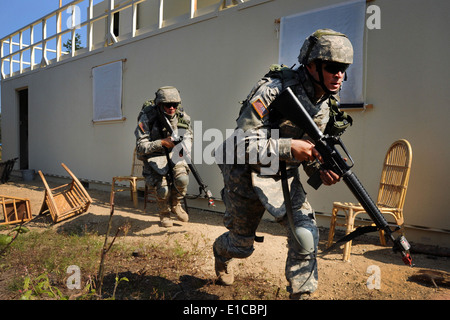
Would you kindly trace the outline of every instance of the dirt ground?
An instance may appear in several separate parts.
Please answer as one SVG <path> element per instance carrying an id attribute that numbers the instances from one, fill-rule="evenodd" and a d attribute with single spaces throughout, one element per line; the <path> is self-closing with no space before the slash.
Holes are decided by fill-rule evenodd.
<path id="1" fill-rule="evenodd" d="M 150 265 L 157 260 L 150 252 L 139 253 L 139 243 L 150 241 L 161 246 L 169 243 L 187 246 L 196 246 L 191 252 L 198 252 L 198 257 L 194 256 L 189 265 L 181 265 L 178 271 L 178 284 L 185 288 L 179 296 L 172 295 L 170 299 L 217 299 L 221 300 L 244 299 L 288 299 L 286 288 L 287 282 L 284 276 L 284 268 L 287 250 L 285 232 L 283 227 L 276 223 L 263 220 L 256 234 L 264 237 L 264 242 L 255 244 L 255 253 L 247 259 L 234 261 L 233 267 L 235 272 L 236 284 L 231 287 L 222 286 L 215 283 L 214 262 L 212 251 L 212 244 L 216 237 L 226 231 L 222 223 L 222 214 L 190 208 L 190 223 L 175 221 L 173 228 L 164 228 L 160 226 L 155 205 L 149 204 L 145 213 L 142 198 L 137 209 L 133 208 L 128 193 L 117 193 L 112 229 L 126 223 L 131 227 L 126 237 L 122 237 L 117 241 L 125 241 L 137 248 L 133 255 L 135 259 L 128 259 L 129 263 L 121 272 L 132 281 L 133 277 L 142 274 L 142 270 L 150 270 Z M 341 261 L 342 254 L 340 249 L 318 258 L 319 289 L 309 297 L 314 300 L 450 300 L 450 261 L 448 256 L 437 256 L 431 252 L 412 253 L 414 267 L 405 266 L 398 254 L 393 253 L 391 247 L 380 246 L 377 238 L 364 236 L 353 242 L 351 261 L 345 262 Z M 94 202 L 87 212 L 54 225 L 49 219 L 35 219 L 27 225 L 33 229 L 55 228 L 59 229 L 79 227 L 96 232 L 101 235 L 105 233 L 110 211 L 109 202 L 110 192 L 87 189 Z M 30 199 L 33 216 L 37 216 L 44 198 L 44 188 L 41 180 L 38 176 L 34 181 L 26 183 L 14 175 L 8 183 L 0 185 L 0 194 Z M 244 291 L 251 286 L 261 287 L 261 296 L 250 295 L 246 296 Z M 321 236 L 319 251 L 324 250 L 328 229 L 320 228 Z M 367 283 L 370 276 L 378 277 L 380 281 L 380 288 L 371 288 Z M 371 269 L 379 271 L 372 275 Z M 155 278 L 147 277 L 148 282 Z"/>

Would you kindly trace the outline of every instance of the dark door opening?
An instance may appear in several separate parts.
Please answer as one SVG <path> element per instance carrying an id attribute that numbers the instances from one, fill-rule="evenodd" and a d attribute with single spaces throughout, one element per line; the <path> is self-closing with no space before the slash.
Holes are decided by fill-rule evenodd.
<path id="1" fill-rule="evenodd" d="M 18 90 L 19 106 L 19 162 L 20 170 L 24 170 L 29 169 L 28 131 L 28 89 L 24 89 L 19 91 Z"/>

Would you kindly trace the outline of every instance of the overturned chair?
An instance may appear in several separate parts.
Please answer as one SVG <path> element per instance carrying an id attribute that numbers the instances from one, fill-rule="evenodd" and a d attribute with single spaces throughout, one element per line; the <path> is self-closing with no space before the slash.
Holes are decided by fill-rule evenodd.
<path id="1" fill-rule="evenodd" d="M 29 199 L 14 197 L 10 196 L 0 195 L 0 204 L 3 214 L 4 219 L 2 222 L 0 219 L 0 225 L 5 225 L 18 223 L 22 223 L 28 221 L 32 219 L 31 208 Z"/>
<path id="2" fill-rule="evenodd" d="M 67 171 L 72 180 L 71 182 L 54 188 L 50 188 L 44 176 L 40 170 L 39 174 L 45 186 L 45 197 L 39 214 L 42 214 L 48 210 L 52 217 L 53 222 L 56 223 L 73 216 L 79 214 L 86 212 L 93 201 L 83 186 L 80 182 L 64 163 L 61 163 L 62 167 Z"/>

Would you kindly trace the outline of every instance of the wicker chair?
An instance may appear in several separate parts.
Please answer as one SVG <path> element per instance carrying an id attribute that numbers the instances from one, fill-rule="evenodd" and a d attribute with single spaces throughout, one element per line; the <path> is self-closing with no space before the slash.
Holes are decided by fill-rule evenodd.
<path id="1" fill-rule="evenodd" d="M 73 216 L 86 212 L 93 201 L 79 180 L 65 164 L 61 163 L 62 167 L 67 171 L 72 180 L 71 182 L 54 188 L 50 188 L 42 172 L 39 170 L 39 174 L 44 184 L 45 190 L 44 200 L 39 214 L 43 214 L 44 212 L 49 211 L 52 217 L 54 223 L 56 223 Z"/>
<path id="2" fill-rule="evenodd" d="M 403 227 L 404 221 L 403 210 L 410 173 L 412 158 L 412 151 L 410 143 L 406 140 L 402 139 L 394 142 L 387 151 L 380 180 L 380 185 L 377 200 L 377 205 L 382 214 L 386 214 L 392 216 L 395 220 L 397 225 L 401 227 L 401 231 L 404 232 Z M 358 215 L 365 212 L 364 208 L 359 204 L 344 202 L 334 202 L 333 205 L 327 248 L 332 245 L 336 226 L 341 226 L 346 227 L 346 234 L 350 233 L 354 230 L 355 218 Z M 351 251 L 351 240 L 344 245 L 343 256 L 343 261 L 348 261 Z M 345 214 L 345 223 L 341 224 L 337 223 L 337 214 L 341 209 Z M 386 242 L 383 231 L 380 231 L 380 241 L 382 245 L 386 245 Z"/>
<path id="3" fill-rule="evenodd" d="M 3 221 L 0 221 L 0 225 L 5 225 L 9 224 L 22 223 L 28 221 L 32 219 L 31 208 L 29 199 L 21 198 L 10 196 L 0 195 L 0 206 L 2 210 L 4 219 Z"/>
<path id="4" fill-rule="evenodd" d="M 112 187 L 111 192 L 115 192 L 130 191 L 131 198 L 133 202 L 134 207 L 137 208 L 138 206 L 138 198 L 137 194 L 139 181 L 145 181 L 145 179 L 142 175 L 143 167 L 143 162 L 137 158 L 136 149 L 134 149 L 133 156 L 131 172 L 130 176 L 114 176 L 112 179 Z M 126 181 L 129 182 L 129 186 L 123 187 L 116 189 L 116 182 Z"/>

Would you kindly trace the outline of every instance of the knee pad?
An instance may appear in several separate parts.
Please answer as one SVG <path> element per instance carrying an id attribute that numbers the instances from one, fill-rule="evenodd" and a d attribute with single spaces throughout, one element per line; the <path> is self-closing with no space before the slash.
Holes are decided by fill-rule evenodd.
<path id="1" fill-rule="evenodd" d="M 156 195 L 158 199 L 163 200 L 167 199 L 169 194 L 169 187 L 167 186 L 162 186 L 156 189 Z"/>
<path id="2" fill-rule="evenodd" d="M 310 229 L 303 227 L 296 227 L 294 231 L 294 236 L 296 240 L 295 244 L 298 249 L 298 253 L 306 255 L 314 253 L 317 245 L 318 239 L 318 235 L 317 228 Z"/>
<path id="3" fill-rule="evenodd" d="M 175 178 L 175 184 L 177 188 L 182 189 L 187 188 L 189 181 L 189 177 L 186 175 L 181 175 Z"/>

